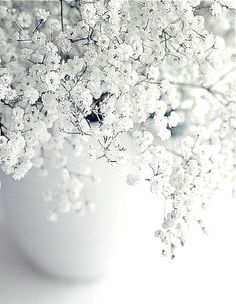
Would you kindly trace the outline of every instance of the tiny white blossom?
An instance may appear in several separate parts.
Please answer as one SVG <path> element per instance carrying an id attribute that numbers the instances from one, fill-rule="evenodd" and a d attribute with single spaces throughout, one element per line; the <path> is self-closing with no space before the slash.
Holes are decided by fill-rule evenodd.
<path id="1" fill-rule="evenodd" d="M 24 96 L 27 101 L 31 104 L 35 103 L 38 100 L 39 96 L 39 92 L 37 91 L 38 90 L 31 87 L 27 88 L 24 92 Z"/>
<path id="2" fill-rule="evenodd" d="M 58 214 L 56 212 L 52 211 L 48 214 L 47 219 L 51 222 L 57 222 L 58 220 Z"/>
<path id="3" fill-rule="evenodd" d="M 128 174 L 126 178 L 127 184 L 131 186 L 134 186 L 138 184 L 141 179 L 141 175 L 139 174 Z"/>
<path id="4" fill-rule="evenodd" d="M 49 12 L 44 9 L 38 9 L 35 14 L 38 19 L 39 20 L 43 22 L 45 22 L 48 18 L 50 14 Z"/>
<path id="5" fill-rule="evenodd" d="M 60 79 L 58 73 L 57 73 L 53 71 L 52 71 L 48 73 L 47 73 L 45 77 L 46 90 L 47 89 L 49 91 L 55 92 L 58 88 L 60 84 Z"/>
<path id="6" fill-rule="evenodd" d="M 179 124 L 180 120 L 180 118 L 178 114 L 179 113 L 177 113 L 174 111 L 173 110 L 168 118 L 168 123 L 169 127 L 175 127 Z"/>

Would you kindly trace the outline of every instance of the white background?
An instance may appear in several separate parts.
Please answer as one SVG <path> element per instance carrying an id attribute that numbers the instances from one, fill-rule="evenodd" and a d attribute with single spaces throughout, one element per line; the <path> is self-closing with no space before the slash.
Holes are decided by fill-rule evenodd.
<path id="1" fill-rule="evenodd" d="M 116 262 L 111 270 L 111 275 L 98 281 L 87 283 L 80 282 L 70 283 L 47 277 L 32 267 L 18 254 L 4 229 L 4 225 L 0 223 L 0 304 L 134 304 L 164 304 L 175 303 L 187 304 L 236 303 L 236 239 L 235 235 L 236 229 L 235 215 L 236 211 L 236 204 L 229 196 L 223 194 L 215 199 L 209 213 L 208 221 L 209 235 L 204 237 L 200 232 L 196 232 L 185 247 L 180 249 L 175 260 L 170 260 L 160 257 L 160 243 L 154 238 L 153 233 L 156 228 L 153 220 L 155 216 L 152 209 L 136 210 L 140 214 L 134 218 L 137 223 L 133 222 L 133 232 L 123 240 L 123 247 L 117 253 Z"/>

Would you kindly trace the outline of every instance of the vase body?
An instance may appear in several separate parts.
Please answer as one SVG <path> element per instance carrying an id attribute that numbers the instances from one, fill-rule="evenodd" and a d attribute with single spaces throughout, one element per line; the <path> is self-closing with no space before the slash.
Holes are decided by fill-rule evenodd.
<path id="1" fill-rule="evenodd" d="M 86 214 L 82 216 L 74 212 L 60 214 L 57 223 L 48 222 L 47 215 L 49 207 L 42 199 L 42 192 L 55 183 L 54 172 L 49 172 L 48 177 L 42 178 L 38 173 L 38 169 L 33 169 L 20 181 L 13 180 L 11 176 L 6 176 L 2 172 L 0 178 L 2 185 L 0 195 L 5 215 L 5 220 L 7 227 L 14 238 L 18 247 L 35 265 L 48 274 L 69 279 L 92 279 L 107 273 L 116 247 L 119 243 L 122 231 L 130 226 L 126 220 L 131 216 L 125 213 L 130 202 L 137 202 L 154 200 L 147 186 L 131 187 L 126 184 L 126 178 L 127 169 L 125 165 L 110 165 L 102 159 L 94 163 L 93 172 L 99 174 L 102 182 L 98 184 L 89 181 L 85 182 L 85 189 L 89 199 L 96 205 L 95 212 Z"/>

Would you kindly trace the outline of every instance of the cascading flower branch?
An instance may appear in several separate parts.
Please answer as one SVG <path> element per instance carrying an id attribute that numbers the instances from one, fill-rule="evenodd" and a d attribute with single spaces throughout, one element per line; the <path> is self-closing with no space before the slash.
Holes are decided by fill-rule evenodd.
<path id="1" fill-rule="evenodd" d="M 56 193 L 49 190 L 43 194 L 45 200 L 50 202 L 57 196 L 58 205 L 49 213 L 49 220 L 56 221 L 59 212 L 76 211 L 82 213 L 94 209 L 93 203 L 80 198 L 84 188 L 84 177 L 98 180 L 86 166 L 79 172 L 73 172 L 68 165 L 68 157 L 65 152 L 65 145 L 70 146 L 76 156 L 80 156 L 87 142 L 87 158 L 93 162 L 103 158 L 115 166 L 127 162 L 131 168 L 127 175 L 127 183 L 132 186 L 145 182 L 149 184 L 151 192 L 163 197 L 165 204 L 164 218 L 161 227 L 156 233 L 163 243 L 163 255 L 174 257 L 176 246 L 185 244 L 185 236 L 191 221 L 196 221 L 205 233 L 206 228 L 202 220 L 202 210 L 211 199 L 212 195 L 225 179 L 235 182 L 235 156 L 236 98 L 235 81 L 232 76 L 235 69 L 234 25 L 235 2 L 226 0 L 201 1 L 195 0 L 67 0 L 42 1 L 0 1 L 0 165 L 2 170 L 17 180 L 23 178 L 32 167 L 39 168 L 44 176 L 48 174 L 46 163 L 51 160 L 60 175 L 60 181 Z M 135 147 L 135 152 L 130 153 L 126 137 Z"/>

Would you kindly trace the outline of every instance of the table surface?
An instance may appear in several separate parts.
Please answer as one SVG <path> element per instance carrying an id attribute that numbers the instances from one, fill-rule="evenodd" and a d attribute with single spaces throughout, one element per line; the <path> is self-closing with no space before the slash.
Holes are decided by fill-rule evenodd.
<path id="1" fill-rule="evenodd" d="M 200 233 L 191 238 L 185 248 L 180 249 L 174 261 L 159 257 L 159 243 L 153 236 L 147 237 L 147 230 L 143 229 L 134 232 L 132 239 L 127 239 L 119 253 L 119 264 L 113 265 L 112 275 L 95 282 L 85 282 L 69 283 L 50 278 L 31 267 L 17 252 L 0 219 L 0 304 L 109 304 L 155 304 L 160 303 L 167 304 L 171 303 L 192 304 L 225 303 L 230 304 L 236 303 L 235 282 L 236 264 L 235 260 L 236 252 L 236 241 L 235 237 L 236 225 L 235 217 L 236 205 L 231 199 L 226 199 L 224 194 L 212 205 L 208 226 L 211 234 L 204 238 Z M 148 219 L 143 217 L 143 227 L 147 226 Z"/>

